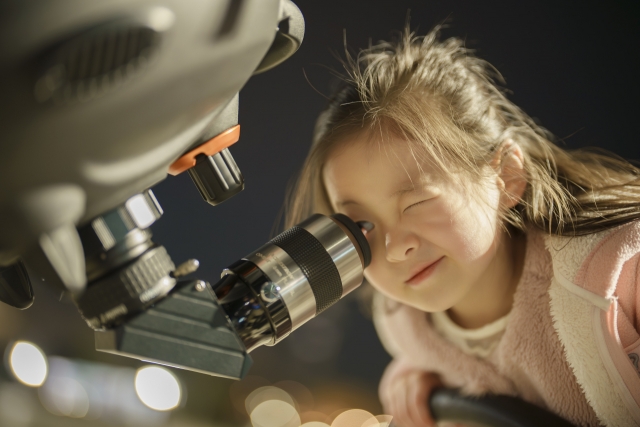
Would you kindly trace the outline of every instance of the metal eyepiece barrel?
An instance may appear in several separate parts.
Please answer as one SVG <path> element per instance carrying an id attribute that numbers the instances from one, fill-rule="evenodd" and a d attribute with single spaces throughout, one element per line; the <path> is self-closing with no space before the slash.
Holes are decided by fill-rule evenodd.
<path id="1" fill-rule="evenodd" d="M 225 270 L 222 279 L 212 288 L 248 351 L 262 345 L 274 345 L 296 329 L 325 310 L 360 285 L 363 279 L 363 271 L 370 262 L 371 254 L 367 241 L 357 225 L 346 216 L 338 214 L 329 217 L 318 214 L 287 230 Z"/>

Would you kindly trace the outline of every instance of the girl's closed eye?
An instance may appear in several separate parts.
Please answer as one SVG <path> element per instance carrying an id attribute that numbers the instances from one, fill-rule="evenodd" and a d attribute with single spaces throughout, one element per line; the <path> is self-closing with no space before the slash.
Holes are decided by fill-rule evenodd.
<path id="1" fill-rule="evenodd" d="M 418 202 L 417 202 L 410 205 L 404 209 L 404 213 L 405 212 L 410 209 L 417 206 L 422 204 L 428 201 L 429 200 L 423 200 Z"/>
<path id="2" fill-rule="evenodd" d="M 362 232 L 365 236 L 369 233 L 375 228 L 374 224 L 368 221 L 359 221 L 355 223 L 360 227 Z"/>
<path id="3" fill-rule="evenodd" d="M 438 197 L 441 193 L 440 189 L 434 188 L 430 188 L 422 192 L 418 195 L 414 196 L 415 198 L 412 197 L 412 199 L 417 201 L 409 204 L 403 211 L 404 213 L 412 208 L 422 205 L 433 200 Z M 408 202 L 411 202 L 411 199 L 409 199 Z"/>
<path id="4" fill-rule="evenodd" d="M 432 198 L 430 197 L 412 204 L 406 207 L 403 212 L 405 212 L 412 208 L 419 206 L 423 204 L 432 200 Z"/>

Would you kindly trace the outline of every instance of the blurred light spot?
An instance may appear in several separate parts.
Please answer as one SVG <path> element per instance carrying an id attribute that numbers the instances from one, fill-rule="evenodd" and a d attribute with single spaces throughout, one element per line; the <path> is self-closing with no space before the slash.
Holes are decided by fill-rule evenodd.
<path id="1" fill-rule="evenodd" d="M 372 415 L 372 417 L 364 422 L 360 427 L 380 427 L 380 424 L 376 417 L 373 417 Z"/>
<path id="2" fill-rule="evenodd" d="M 175 15 L 169 8 L 159 6 L 152 9 L 149 14 L 149 25 L 155 30 L 160 32 L 168 29 L 172 27 L 175 21 Z"/>
<path id="3" fill-rule="evenodd" d="M 164 424 L 170 415 L 166 412 L 159 412 L 144 405 L 136 395 L 135 384 L 136 369 L 115 366 L 101 363 L 69 359 L 52 355 L 48 360 L 49 373 L 46 381 L 38 390 L 38 396 L 45 409 L 58 416 L 81 417 L 84 412 L 83 420 L 100 420 L 100 425 L 128 426 L 133 427 L 156 427 Z M 0 415 L 0 426 L 15 426 L 10 423 L 3 423 Z"/>
<path id="4" fill-rule="evenodd" d="M 329 424 L 328 424 L 321 422 L 316 421 L 312 421 L 304 424 L 303 423 L 301 427 L 330 427 Z"/>
<path id="5" fill-rule="evenodd" d="M 174 409 L 180 404 L 182 394 L 180 385 L 176 377 L 165 368 L 154 366 L 147 366 L 138 370 L 135 377 L 135 387 L 137 395 L 144 404 L 150 408 L 159 411 L 166 411 Z"/>
<path id="6" fill-rule="evenodd" d="M 334 420 L 331 425 L 331 427 L 359 427 L 369 420 L 375 417 L 370 413 L 360 409 L 350 409 L 338 415 Z"/>
<path id="7" fill-rule="evenodd" d="M 46 357 L 40 348 L 31 343 L 23 341 L 19 341 L 13 347 L 10 353 L 9 360 L 10 368 L 14 375 L 19 381 L 28 386 L 37 387 L 41 386 L 44 382 L 47 376 L 48 369 Z"/>
<path id="8" fill-rule="evenodd" d="M 47 410 L 55 415 L 72 417 L 73 418 L 83 418 L 88 414 L 90 406 L 89 396 L 85 388 L 77 380 L 67 377 L 51 377 L 39 392 L 42 404 Z"/>
<path id="9" fill-rule="evenodd" d="M 393 417 L 390 415 L 379 415 L 374 418 L 377 420 L 379 427 L 389 427 L 391 424 Z"/>
<path id="10" fill-rule="evenodd" d="M 283 390 L 289 394 L 293 399 L 296 405 L 296 409 L 301 412 L 311 411 L 314 407 L 314 399 L 312 394 L 309 389 L 299 382 L 289 380 L 285 380 L 274 384 L 274 386 Z"/>
<path id="11" fill-rule="evenodd" d="M 231 384 L 229 388 L 229 395 L 234 409 L 240 413 L 244 414 L 246 410 L 245 401 L 250 393 L 260 387 L 268 386 L 270 383 L 266 378 L 249 375 L 240 381 L 236 381 Z"/>
<path id="12" fill-rule="evenodd" d="M 255 390 L 248 395 L 245 401 L 245 407 L 248 414 L 252 414 L 257 406 L 267 401 L 283 401 L 295 409 L 295 404 L 290 395 L 283 390 L 279 388 L 271 386 L 264 386 L 266 387 L 261 387 Z"/>
<path id="13" fill-rule="evenodd" d="M 267 400 L 256 406 L 250 415 L 251 420 L 253 427 L 300 427 L 301 422 L 299 414 L 291 404 L 281 400 Z"/>
<path id="14" fill-rule="evenodd" d="M 303 424 L 313 422 L 318 422 L 322 424 L 331 425 L 331 417 L 323 412 L 315 411 L 309 411 L 301 413 L 301 420 Z"/>
<path id="15" fill-rule="evenodd" d="M 32 425 L 32 420 L 36 411 L 34 397 L 31 391 L 18 384 L 17 383 L 0 383 L 0 425 L 4 426 L 19 427 L 24 427 Z"/>

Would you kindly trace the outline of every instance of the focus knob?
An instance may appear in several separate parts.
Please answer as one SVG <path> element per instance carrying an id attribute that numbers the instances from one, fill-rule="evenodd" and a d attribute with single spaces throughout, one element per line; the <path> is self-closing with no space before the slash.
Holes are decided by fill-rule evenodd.
<path id="1" fill-rule="evenodd" d="M 196 157 L 196 164 L 188 170 L 190 176 L 205 201 L 214 206 L 220 204 L 238 193 L 244 189 L 244 179 L 229 150 L 226 148 L 212 156 L 201 154 Z"/>
<path id="2" fill-rule="evenodd" d="M 25 309 L 31 306 L 34 301 L 34 294 L 29 276 L 27 272 L 25 264 L 20 260 L 13 264 L 5 267 L 0 267 L 0 301 L 17 308 L 21 309 Z"/>
<path id="3" fill-rule="evenodd" d="M 175 266 L 166 250 L 163 246 L 156 245 L 141 255 L 136 260 L 97 280 L 90 283 L 84 293 L 76 298 L 76 303 L 80 312 L 90 327 L 98 329 L 115 325 L 128 315 L 141 312 L 147 307 L 162 298 L 174 287 L 176 280 L 169 274 L 175 270 Z"/>

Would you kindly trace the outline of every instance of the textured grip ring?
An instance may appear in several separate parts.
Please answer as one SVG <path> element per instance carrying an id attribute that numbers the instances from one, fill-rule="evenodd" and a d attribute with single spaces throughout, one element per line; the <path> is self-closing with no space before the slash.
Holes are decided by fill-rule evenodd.
<path id="1" fill-rule="evenodd" d="M 294 226 L 274 238 L 271 243 L 283 249 L 296 263 L 306 276 L 316 300 L 316 316 L 342 298 L 343 287 L 338 270 L 330 256 L 320 242 L 308 231 L 298 226 Z"/>

